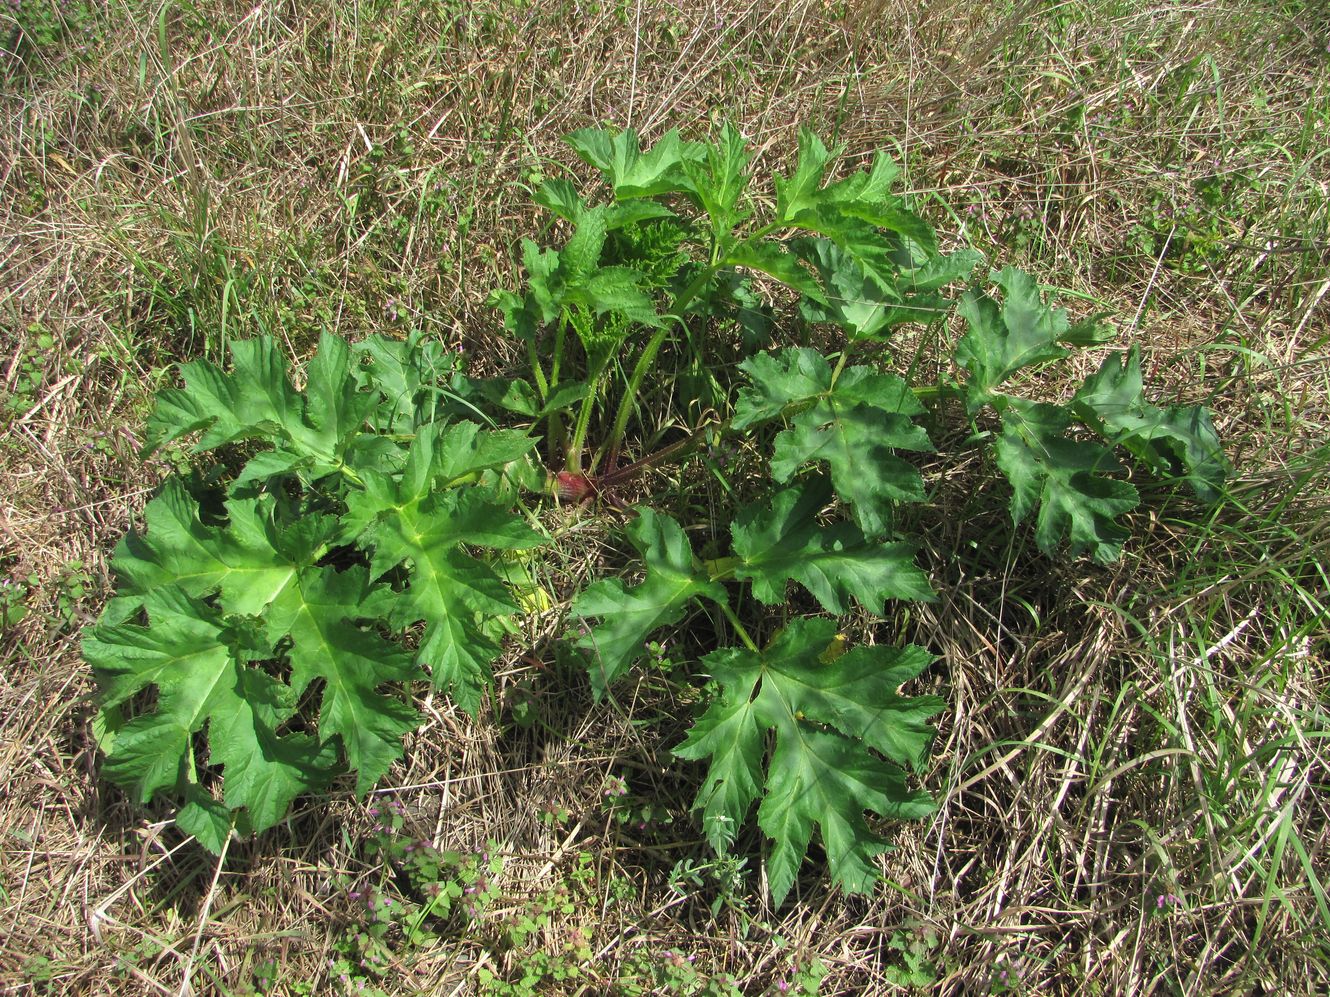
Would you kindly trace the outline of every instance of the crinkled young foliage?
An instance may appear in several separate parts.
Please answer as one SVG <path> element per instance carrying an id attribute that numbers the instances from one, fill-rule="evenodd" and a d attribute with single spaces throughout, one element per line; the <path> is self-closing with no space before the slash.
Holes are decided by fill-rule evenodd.
<path id="1" fill-rule="evenodd" d="M 101 620 L 85 634 L 84 653 L 100 685 L 106 773 L 145 802 L 162 793 L 180 802 L 179 824 L 216 851 L 232 829 L 260 831 L 283 819 L 297 795 L 325 788 L 343 774 L 353 775 L 356 793 L 365 794 L 402 754 L 402 738 L 421 721 L 411 701 L 411 683 L 426 678 L 477 713 L 498 649 L 495 624 L 517 612 L 517 604 L 485 552 L 526 549 L 545 542 L 500 496 L 495 473 L 525 458 L 534 441 L 519 431 L 492 431 L 449 418 L 441 393 L 456 365 L 428 344 L 371 338 L 355 348 L 325 335 L 298 391 L 290 382 L 277 344 L 266 338 L 234 344 L 230 373 L 202 361 L 184 366 L 185 388 L 164 391 L 150 422 L 155 446 L 197 432 L 196 452 L 246 439 L 267 446 L 234 468 L 226 492 L 169 479 L 145 510 L 145 532 L 125 537 L 112 562 L 119 585 Z M 402 638 L 419 623 L 423 629 L 413 651 Z"/>

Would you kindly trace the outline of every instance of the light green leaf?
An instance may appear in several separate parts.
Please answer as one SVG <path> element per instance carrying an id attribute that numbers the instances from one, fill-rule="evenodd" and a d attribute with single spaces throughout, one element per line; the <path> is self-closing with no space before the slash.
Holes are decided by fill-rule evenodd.
<path id="1" fill-rule="evenodd" d="M 705 155 L 704 148 L 696 143 L 683 142 L 675 129 L 667 133 L 645 153 L 641 151 L 638 134 L 629 129 L 614 133 L 606 129 L 580 129 L 565 136 L 565 140 L 584 161 L 602 171 L 613 189 L 617 200 L 657 196 L 681 191 L 686 187 L 682 170 L 683 164 L 700 160 Z"/>
<path id="2" fill-rule="evenodd" d="M 357 778 L 357 794 L 364 795 L 402 753 L 401 738 L 420 722 L 416 710 L 399 696 L 377 691 L 386 684 L 412 681 L 421 676 L 408 654 L 373 631 L 356 626 L 357 619 L 373 619 L 393 598 L 387 589 L 373 590 L 366 568 L 352 567 L 340 572 L 332 568 L 309 568 L 302 571 L 297 585 L 287 588 L 271 606 L 267 619 L 270 638 L 290 637 L 291 689 L 297 697 L 316 679 L 323 682 L 319 711 L 318 738 L 325 745 L 337 737 Z"/>
<path id="3" fill-rule="evenodd" d="M 545 541 L 518 517 L 496 504 L 484 488 L 438 490 L 436 483 L 525 454 L 531 441 L 507 434 L 487 433 L 465 424 L 417 436 L 400 483 L 375 474 L 364 475 L 364 490 L 348 495 L 343 540 L 358 538 L 373 550 L 372 570 L 375 578 L 403 563 L 407 564 L 407 589 L 395 598 L 390 615 L 395 625 L 408 626 L 423 621 L 426 625 L 416 658 L 430 668 L 436 688 L 449 689 L 461 707 L 475 715 L 491 677 L 490 664 L 501 649 L 483 633 L 482 620 L 508 617 L 519 608 L 491 566 L 463 551 L 462 544 L 508 550 L 537 547 Z"/>
<path id="4" fill-rule="evenodd" d="M 344 448 L 379 404 L 374 394 L 360 391 L 351 367 L 349 347 L 339 339 L 326 333 L 307 373 L 306 395 L 299 395 L 288 381 L 285 360 L 271 336 L 232 343 L 232 374 L 225 374 L 207 361 L 195 361 L 180 368 L 187 387 L 160 392 L 154 411 L 148 422 L 148 451 L 191 432 L 203 431 L 194 452 L 211 450 L 225 443 L 248 439 L 266 441 L 281 451 L 288 469 L 303 460 L 316 476 L 338 470 Z"/>
<path id="5" fill-rule="evenodd" d="M 300 567 L 314 562 L 326 549 L 336 523 L 328 517 L 306 516 L 293 528 L 279 531 L 273 521 L 277 503 L 271 496 L 229 499 L 225 505 L 230 519 L 225 527 L 208 527 L 200 522 L 197 503 L 185 490 L 178 479 L 170 478 L 145 510 L 146 535 L 128 534 L 118 546 L 111 564 L 120 583 L 113 611 L 122 620 L 140 606 L 148 593 L 172 585 L 188 596 L 200 597 L 220 591 L 220 604 L 227 613 L 257 614 L 291 583 Z"/>
<path id="6" fill-rule="evenodd" d="M 303 401 L 288 381 L 286 359 L 271 336 L 234 342 L 231 347 L 232 373 L 228 375 L 206 360 L 193 361 L 179 368 L 186 387 L 161 391 L 147 425 L 147 452 L 189 433 L 204 430 L 193 450 L 200 453 L 235 440 L 257 438 L 271 443 L 292 442 L 307 435 L 308 428 L 303 421 Z"/>
<path id="7" fill-rule="evenodd" d="M 380 406 L 372 417 L 376 430 L 386 433 L 412 434 L 417 427 L 433 420 L 442 401 L 443 389 L 457 369 L 459 357 L 445 350 L 441 342 L 413 330 L 405 340 L 389 339 L 378 334 L 367 337 L 353 347 L 360 362 L 354 371 L 361 382 L 381 396 Z"/>
<path id="8" fill-rule="evenodd" d="M 171 587 L 156 589 L 143 600 L 149 623 L 93 627 L 84 638 L 83 652 L 99 682 L 103 717 L 110 717 L 136 694 L 151 687 L 157 690 L 154 707 L 124 723 L 112 722 L 115 738 L 106 740 L 108 755 L 105 771 L 110 778 L 132 790 L 142 803 L 162 790 L 186 790 L 196 784 L 193 736 L 207 727 L 209 763 L 221 766 L 226 782 L 226 805 L 233 810 L 246 807 L 253 828 L 260 831 L 282 819 L 296 795 L 325 785 L 333 773 L 337 755 L 304 734 L 276 735 L 277 728 L 292 714 L 296 698 L 291 689 L 258 668 L 248 666 L 233 654 L 227 625 L 217 611 Z"/>
<path id="9" fill-rule="evenodd" d="M 745 171 L 751 159 L 745 140 L 736 127 L 727 123 L 715 143 L 705 146 L 705 160 L 683 161 L 682 168 L 690 187 L 709 217 L 713 240 L 723 255 L 729 251 L 730 232 L 750 214 L 738 205 L 752 177 Z"/>
<path id="10" fill-rule="evenodd" d="M 724 265 L 742 267 L 759 271 L 778 280 L 814 301 L 825 301 L 825 296 L 820 286 L 810 273 L 800 265 L 800 259 L 782 244 L 771 240 L 747 241 L 735 244 L 729 251 L 724 260 Z"/>
<path id="11" fill-rule="evenodd" d="M 801 129 L 798 136 L 798 159 L 795 173 L 788 180 L 778 175 L 775 179 L 777 201 L 775 217 L 778 223 L 793 225 L 800 214 L 816 209 L 818 205 L 818 193 L 829 161 L 832 155 L 820 138 L 811 129 Z"/>
<path id="12" fill-rule="evenodd" d="M 781 416 L 789 407 L 819 399 L 832 389 L 832 367 L 815 349 L 805 348 L 784 349 L 777 353 L 760 353 L 740 363 L 738 367 L 748 375 L 751 385 L 740 389 L 732 425 L 736 429 L 744 429 Z"/>

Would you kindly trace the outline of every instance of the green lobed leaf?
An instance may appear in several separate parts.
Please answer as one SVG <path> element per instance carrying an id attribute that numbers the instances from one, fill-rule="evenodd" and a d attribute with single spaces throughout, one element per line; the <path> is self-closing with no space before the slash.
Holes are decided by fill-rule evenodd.
<path id="1" fill-rule="evenodd" d="M 593 689 L 597 697 L 642 654 L 647 636 L 659 627 L 680 620 L 689 601 L 702 596 L 720 604 L 727 598 L 722 584 L 711 581 L 706 572 L 694 563 L 692 548 L 685 533 L 676 521 L 647 507 L 637 507 L 637 517 L 626 529 L 630 541 L 641 554 L 646 578 L 631 588 L 618 579 L 604 579 L 586 588 L 575 599 L 571 610 L 573 617 L 584 621 L 599 618 L 601 622 L 589 628 L 576 645 L 592 654 L 594 662 L 590 670 Z"/>
<path id="2" fill-rule="evenodd" d="M 382 400 L 370 419 L 377 432 L 409 434 L 435 417 L 443 399 L 443 388 L 457 371 L 458 355 L 446 351 L 441 343 L 414 330 L 403 340 L 390 339 L 375 333 L 352 347 L 360 361 L 355 373 L 361 384 L 377 392 Z"/>
<path id="3" fill-rule="evenodd" d="M 748 376 L 751 385 L 740 389 L 733 422 L 734 429 L 742 429 L 768 421 L 794 410 L 836 395 L 841 402 L 870 404 L 889 412 L 910 416 L 922 414 L 925 410 L 905 381 L 894 375 L 881 373 L 867 366 L 853 366 L 845 368 L 833 386 L 832 367 L 820 353 L 810 348 L 802 347 L 754 355 L 738 365 Z"/>
<path id="4" fill-rule="evenodd" d="M 769 606 L 785 603 L 787 581 L 794 580 L 807 589 L 829 613 L 847 613 L 850 595 L 869 611 L 881 616 L 887 599 L 930 601 L 935 598 L 926 575 L 913 562 L 914 549 L 910 544 L 870 542 L 853 523 L 841 522 L 825 526 L 817 524 L 817 515 L 832 499 L 832 490 L 826 479 L 816 478 L 778 492 L 768 504 L 756 503 L 741 511 L 731 525 L 735 552 L 739 559 L 735 577 L 752 582 L 754 597 Z"/>
<path id="5" fill-rule="evenodd" d="M 293 690 L 259 668 L 249 666 L 230 646 L 229 627 L 219 611 L 171 586 L 149 592 L 143 601 L 149 624 L 125 623 L 92 627 L 85 636 L 82 650 L 100 684 L 102 717 L 110 717 L 141 690 L 156 689 L 155 707 L 124 723 L 114 722 L 104 771 L 114 781 L 131 789 L 142 803 L 162 790 L 185 791 L 197 782 L 192 736 L 207 728 L 208 761 L 223 768 L 227 808 L 246 808 L 251 826 L 260 831 L 281 820 L 298 794 L 323 787 L 335 772 L 336 752 L 305 734 L 277 735 L 278 728 L 294 711 L 296 696 Z"/>
<path id="6" fill-rule="evenodd" d="M 123 620 L 140 608 L 147 593 L 170 586 L 193 598 L 220 592 L 220 606 L 230 614 L 259 614 L 293 579 L 301 566 L 312 564 L 326 550 L 336 523 L 329 518 L 316 515 L 303 516 L 289 528 L 276 526 L 277 502 L 271 495 L 227 500 L 228 522 L 220 527 L 205 526 L 200 520 L 198 504 L 177 478 L 168 478 L 161 491 L 145 508 L 146 536 L 130 532 L 117 547 L 111 563 L 119 584 L 115 598 L 108 607 L 107 620 Z"/>
<path id="7" fill-rule="evenodd" d="M 826 297 L 821 287 L 809 272 L 800 263 L 800 258 L 782 244 L 773 240 L 748 240 L 735 244 L 729 251 L 724 260 L 725 265 L 758 270 L 800 292 L 807 298 L 817 302 L 825 301 Z"/>
<path id="8" fill-rule="evenodd" d="M 932 451 L 931 443 L 923 429 L 913 424 L 908 417 L 867 403 L 847 403 L 833 395 L 793 418 L 791 428 L 777 435 L 770 465 L 775 480 L 788 483 L 803 464 L 826 461 L 836 493 L 852 506 L 857 524 L 870 536 L 880 536 L 889 531 L 891 502 L 924 500 L 923 480 L 917 469 L 894 454 L 893 450 Z"/>
<path id="9" fill-rule="evenodd" d="M 373 549 L 372 571 L 375 578 L 406 563 L 408 587 L 395 598 L 389 616 L 395 626 L 426 623 L 415 660 L 430 668 L 435 688 L 448 688 L 460 705 L 475 716 L 491 679 L 490 664 L 501 649 L 484 631 L 483 620 L 508 617 L 519 609 L 505 585 L 488 564 L 463 550 L 463 545 L 503 550 L 526 549 L 541 545 L 545 539 L 496 502 L 488 491 L 479 487 L 445 489 L 440 486 L 486 469 L 502 466 L 526 453 L 534 442 L 520 433 L 483 431 L 470 422 L 449 426 L 433 425 L 414 440 L 400 481 L 368 471 L 363 477 L 363 489 L 349 493 L 341 540 L 359 542 Z"/>
<path id="10" fill-rule="evenodd" d="M 738 207 L 752 177 L 746 171 L 751 159 L 744 137 L 733 124 L 726 123 L 715 143 L 704 146 L 706 156 L 682 162 L 682 169 L 691 190 L 709 217 L 713 241 L 722 256 L 729 252 L 732 231 L 750 213 Z"/>
<path id="11" fill-rule="evenodd" d="M 774 844 L 766 865 L 772 899 L 779 905 L 788 894 L 816 830 L 820 832 L 833 880 L 852 892 L 867 892 L 879 878 L 872 858 L 890 846 L 867 826 L 864 811 L 895 818 L 917 818 L 932 813 L 933 805 L 925 794 L 908 790 L 902 765 L 923 766 L 932 734 L 926 721 L 944 705 L 936 697 L 902 697 L 897 688 L 924 669 L 932 658 L 920 648 L 861 647 L 828 662 L 824 653 L 836 636 L 836 624 L 829 620 L 794 620 L 761 653 L 735 648 L 713 652 L 703 660 L 722 690 L 674 752 L 681 758 L 712 762 L 694 807 L 702 812 L 709 841 L 720 851 L 729 845 L 759 794 L 758 824 Z M 761 767 L 769 730 L 775 730 L 774 745 L 767 760 L 765 786 Z"/>
<path id="12" fill-rule="evenodd" d="M 1139 347 L 1133 346 L 1127 354 L 1110 353 L 1096 373 L 1089 376 L 1070 402 L 1071 411 L 1113 443 L 1124 447 L 1156 474 L 1183 477 L 1199 497 L 1207 501 L 1217 501 L 1228 470 L 1219 438 L 1207 411 L 1201 406 L 1174 406 L 1164 409 L 1149 403 L 1143 398 Z"/>
<path id="13" fill-rule="evenodd" d="M 892 287 L 903 268 L 908 269 L 938 254 L 932 227 L 907 207 L 903 199 L 889 192 L 898 171 L 888 156 L 879 154 L 869 172 L 859 171 L 841 181 L 822 187 L 828 163 L 834 155 L 814 133 L 806 129 L 800 131 L 797 167 L 791 178 L 776 177 L 777 201 L 775 223 L 818 233 L 835 244 L 883 289 Z M 893 235 L 883 236 L 883 229 Z"/>
<path id="14" fill-rule="evenodd" d="M 893 454 L 893 450 L 932 451 L 925 431 L 911 422 L 910 416 L 922 412 L 922 405 L 901 379 L 860 366 L 846 368 L 835 381 L 828 361 L 809 348 L 758 355 L 740 364 L 752 385 L 740 390 L 732 425 L 741 429 L 789 413 L 791 426 L 776 437 L 771 464 L 774 479 L 787 483 L 805 463 L 827 461 L 837 494 L 853 506 L 856 521 L 865 534 L 877 537 L 890 530 L 890 503 L 923 499 L 923 481 L 917 469 Z"/>
<path id="15" fill-rule="evenodd" d="M 326 332 L 307 371 L 306 394 L 297 393 L 288 380 L 285 359 L 271 336 L 234 342 L 231 349 L 232 371 L 229 375 L 207 361 L 197 361 L 181 366 L 186 388 L 161 391 L 148 422 L 148 452 L 191 432 L 202 431 L 193 451 L 202 452 L 238 440 L 257 439 L 271 444 L 282 456 L 276 467 L 286 470 L 307 465 L 316 476 L 339 470 L 345 448 L 380 402 L 373 393 L 361 391 L 347 344 Z"/>
<path id="16" fill-rule="evenodd" d="M 421 676 L 410 655 L 371 630 L 360 627 L 355 621 L 380 616 L 396 599 L 386 587 L 372 587 L 368 570 L 357 565 L 340 572 L 332 568 L 308 568 L 301 571 L 296 585 L 288 587 L 269 607 L 266 626 L 273 640 L 290 637 L 291 689 L 298 696 L 316 680 L 322 680 L 318 727 L 319 742 L 326 744 L 337 737 L 357 778 L 357 795 L 366 793 L 402 754 L 402 737 L 416 728 L 420 719 L 413 706 L 398 695 L 378 691 L 384 684 L 408 682 Z"/>
<path id="17" fill-rule="evenodd" d="M 701 160 L 705 155 L 704 147 L 696 143 L 682 141 L 677 130 L 671 130 L 646 152 L 641 151 L 639 136 L 629 128 L 616 133 L 607 129 L 587 128 L 571 132 L 564 139 L 584 161 L 604 173 L 618 200 L 648 197 L 683 191 L 687 185 L 682 171 L 685 164 Z"/>
<path id="18" fill-rule="evenodd" d="M 1003 415 L 1003 430 L 993 446 L 997 463 L 1013 488 L 1010 510 L 1013 522 L 1018 525 L 1037 510 L 1035 537 L 1040 550 L 1052 555 L 1066 540 L 1073 554 L 1088 550 L 1097 562 L 1107 563 L 1117 559 L 1127 532 L 1114 518 L 1139 504 L 1136 489 L 1128 482 L 1112 476 L 1122 469 L 1110 450 L 1091 441 L 1077 440 L 1063 435 L 1071 420 L 1060 407 L 1014 399 Z"/>
<path id="19" fill-rule="evenodd" d="M 1001 306 L 985 292 L 971 289 L 962 298 L 957 309 L 968 324 L 968 331 L 956 346 L 956 361 L 971 374 L 965 385 L 967 404 L 971 412 L 992 401 L 994 390 L 1017 371 L 1027 366 L 1065 357 L 1069 352 L 1058 344 L 1070 327 L 1065 310 L 1052 308 L 1045 303 L 1033 278 L 1025 272 L 1010 267 L 990 273 L 990 280 L 1004 291 Z"/>
<path id="20" fill-rule="evenodd" d="M 966 250 L 932 257 L 915 269 L 901 271 L 891 284 L 885 286 L 865 271 L 852 257 L 828 239 L 798 240 L 796 251 L 813 266 L 826 290 L 822 299 L 803 300 L 801 310 L 808 321 L 836 323 L 853 339 L 880 339 L 898 325 L 909 322 L 932 322 L 950 312 L 951 302 L 937 291 L 951 282 L 967 278 L 982 257 L 977 252 Z"/>

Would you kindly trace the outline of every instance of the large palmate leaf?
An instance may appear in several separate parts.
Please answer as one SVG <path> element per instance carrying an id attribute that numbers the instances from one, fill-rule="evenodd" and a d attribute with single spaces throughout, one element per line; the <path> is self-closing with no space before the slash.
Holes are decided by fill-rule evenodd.
<path id="1" fill-rule="evenodd" d="M 315 679 L 322 680 L 318 730 L 321 743 L 339 738 L 351 768 L 357 773 L 357 794 L 365 794 L 402 753 L 402 736 L 414 729 L 419 720 L 416 710 L 399 696 L 378 691 L 384 684 L 405 682 L 421 677 L 410 654 L 354 621 L 381 616 L 395 599 L 386 586 L 372 587 L 367 569 L 357 566 L 339 572 L 332 568 L 312 568 L 301 571 L 297 584 L 287 587 L 268 609 L 267 630 L 272 639 L 290 638 L 291 689 L 299 696 Z"/>
<path id="2" fill-rule="evenodd" d="M 784 603 L 788 581 L 793 580 L 805 587 L 830 614 L 848 612 L 848 598 L 853 595 L 867 610 L 881 615 L 886 600 L 897 599 L 928 601 L 934 597 L 926 576 L 912 561 L 914 550 L 909 544 L 870 542 L 854 524 L 843 522 L 820 526 L 816 517 L 832 498 L 832 489 L 826 479 L 816 478 L 777 493 L 768 504 L 757 503 L 740 512 L 731 526 L 737 560 L 735 577 L 752 582 L 754 596 L 768 606 Z"/>
<path id="3" fill-rule="evenodd" d="M 1003 430 L 993 446 L 997 462 L 1013 488 L 1010 510 L 1013 522 L 1018 524 L 1037 510 L 1035 537 L 1041 551 L 1052 554 L 1066 539 L 1073 554 L 1088 550 L 1097 561 L 1109 562 L 1118 558 L 1126 531 L 1114 518 L 1138 505 L 1138 495 L 1131 483 L 1112 476 L 1122 468 L 1109 449 L 1090 441 L 1073 439 L 1065 435 L 1071 421 L 1061 407 L 1013 399 L 1003 415 Z"/>
<path id="4" fill-rule="evenodd" d="M 228 374 L 206 361 L 195 361 L 180 368 L 186 388 L 161 391 L 148 425 L 149 450 L 194 431 L 202 431 L 194 452 L 203 452 L 234 441 L 256 438 L 273 446 L 261 465 L 266 474 L 306 467 L 316 476 L 341 469 L 344 452 L 379 401 L 375 392 L 361 391 L 346 342 L 324 333 L 318 352 L 308 367 L 305 394 L 298 393 L 288 380 L 285 358 L 271 336 L 236 342 L 231 345 L 232 372 Z"/>
<path id="5" fill-rule="evenodd" d="M 1112 442 L 1125 448 L 1156 474 L 1183 477 L 1201 499 L 1216 500 L 1227 473 L 1227 463 L 1208 411 L 1199 406 L 1174 406 L 1164 409 L 1149 403 L 1143 398 L 1139 348 L 1133 346 L 1127 354 L 1109 353 L 1099 370 L 1085 381 L 1072 400 L 1070 410 Z"/>
<path id="6" fill-rule="evenodd" d="M 627 528 L 627 536 L 641 555 L 646 578 L 631 588 L 618 579 L 606 579 L 589 586 L 573 601 L 572 615 L 583 620 L 598 618 L 602 621 L 589 629 L 579 640 L 577 645 L 592 654 L 591 681 L 597 697 L 643 653 L 646 637 L 659 627 L 680 620 L 688 603 L 701 596 L 720 603 L 726 599 L 723 585 L 712 581 L 701 567 L 696 565 L 688 538 L 676 521 L 647 507 L 637 508 L 637 517 Z"/>
<path id="7" fill-rule="evenodd" d="M 723 694 L 706 709 L 675 753 L 682 758 L 711 761 L 695 806 L 702 814 L 707 838 L 718 851 L 728 847 L 753 802 L 760 797 L 758 824 L 773 843 L 766 865 L 770 891 L 776 904 L 785 900 L 817 828 L 835 881 L 851 892 L 867 892 L 879 878 L 872 859 L 890 846 L 866 824 L 865 810 L 884 817 L 913 818 L 928 815 L 934 806 L 926 794 L 908 790 L 903 766 L 922 767 L 933 734 L 926 721 L 944 705 L 934 697 L 903 697 L 898 686 L 919 674 L 932 658 L 920 648 L 861 647 L 828 661 L 825 652 L 837 634 L 834 620 L 795 620 L 759 653 L 737 647 L 714 652 L 703 660 Z M 774 730 L 774 743 L 767 758 L 767 734 Z"/>
<path id="8" fill-rule="evenodd" d="M 396 626 L 425 625 L 416 660 L 430 667 L 436 688 L 449 688 L 460 705 L 474 715 L 491 678 L 490 664 L 500 650 L 481 625 L 486 618 L 505 618 L 519 609 L 501 579 L 487 563 L 467 553 L 462 544 L 504 550 L 532 548 L 544 542 L 542 537 L 495 501 L 484 488 L 448 489 L 446 485 L 515 460 L 527 452 L 534 442 L 523 434 L 509 431 L 485 431 L 468 422 L 445 426 L 436 423 L 422 430 L 413 442 L 399 479 L 369 471 L 362 476 L 364 488 L 347 495 L 342 540 L 357 541 L 373 550 L 372 571 L 376 578 L 405 562 L 408 587 L 393 603 L 388 617 Z"/>
<path id="9" fill-rule="evenodd" d="M 880 536 L 890 529 L 890 504 L 897 501 L 920 501 L 923 497 L 923 480 L 916 469 L 893 453 L 897 450 L 929 451 L 933 448 L 924 430 L 909 418 L 922 408 L 908 387 L 898 378 L 863 367 L 850 367 L 835 379 L 828 362 L 814 351 L 805 348 L 755 357 L 739 365 L 753 385 L 740 391 L 734 423 L 739 429 L 791 411 L 790 427 L 776 437 L 771 464 L 773 478 L 787 483 L 803 464 L 826 461 L 836 493 L 852 506 L 857 524 L 869 536 Z"/>
<path id="10" fill-rule="evenodd" d="M 200 520 L 198 503 L 175 477 L 166 481 L 160 494 L 148 503 L 145 512 L 146 536 L 130 532 L 118 545 L 112 563 L 119 584 L 116 597 L 107 607 L 104 620 L 120 622 L 141 607 L 146 594 L 171 585 L 188 595 L 197 597 L 220 592 L 220 606 L 228 613 L 257 615 L 293 580 L 301 567 L 313 564 L 325 551 L 337 524 L 329 517 L 310 514 L 283 528 L 276 526 L 277 502 L 271 495 L 227 500 L 228 521 L 224 527 L 205 526 Z"/>
<path id="11" fill-rule="evenodd" d="M 298 794 L 324 786 L 335 772 L 337 749 L 304 733 L 277 734 L 277 730 L 295 712 L 296 692 L 247 660 L 255 653 L 250 641 L 240 639 L 219 611 L 171 586 L 150 591 L 143 600 L 148 622 L 98 626 L 88 632 L 82 650 L 97 676 L 106 723 L 107 775 L 146 802 L 161 790 L 181 791 L 198 783 L 199 760 L 194 756 L 193 737 L 206 729 L 209 762 L 224 769 L 226 807 L 244 811 L 248 825 L 258 831 L 278 823 Z M 125 722 L 119 719 L 121 710 L 138 692 L 155 689 L 155 706 Z"/>
<path id="12" fill-rule="evenodd" d="M 1005 292 L 1001 304 L 985 293 L 975 289 L 966 292 L 957 308 L 968 324 L 968 331 L 956 346 L 956 360 L 970 375 L 965 385 L 967 404 L 972 412 L 991 401 L 994 390 L 1017 371 L 1025 367 L 1065 357 L 1068 351 L 1058 344 L 1071 327 L 1066 311 L 1050 307 L 1045 303 L 1033 278 L 1025 272 L 1009 267 L 991 274 L 990 279 Z"/>

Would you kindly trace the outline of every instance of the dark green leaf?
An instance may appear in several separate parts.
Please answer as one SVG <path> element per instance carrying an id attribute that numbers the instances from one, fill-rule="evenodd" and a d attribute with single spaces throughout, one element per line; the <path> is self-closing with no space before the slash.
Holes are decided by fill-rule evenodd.
<path id="1" fill-rule="evenodd" d="M 956 347 L 957 362 L 971 373 L 965 385 L 969 408 L 974 411 L 991 400 L 994 390 L 1017 371 L 1027 366 L 1065 357 L 1068 351 L 1057 344 L 1070 325 L 1065 311 L 1052 308 L 1045 303 L 1033 278 L 1022 271 L 1009 267 L 990 275 L 990 279 L 1004 291 L 1001 305 L 982 291 L 970 290 L 963 296 L 958 309 L 970 328 Z"/>
<path id="2" fill-rule="evenodd" d="M 1117 559 L 1127 532 L 1114 518 L 1138 505 L 1138 493 L 1130 483 L 1110 476 L 1122 470 L 1110 451 L 1100 445 L 1060 435 L 1068 420 L 1059 407 L 1013 400 L 1003 417 L 1003 432 L 994 445 L 997 464 L 1012 485 L 1011 516 L 1017 525 L 1037 509 L 1035 539 L 1043 552 L 1053 554 L 1065 540 L 1073 553 L 1089 551 L 1095 560 L 1106 563 Z"/>
<path id="3" fill-rule="evenodd" d="M 867 892 L 879 878 L 872 858 L 889 846 L 868 827 L 863 815 L 866 809 L 884 817 L 911 818 L 925 816 L 934 808 L 925 794 L 909 791 L 900 764 L 923 765 L 932 733 L 925 721 L 943 706 L 935 697 L 901 697 L 898 686 L 918 674 L 932 659 L 920 648 L 861 647 L 828 662 L 824 653 L 837 636 L 834 621 L 794 620 L 760 654 L 739 648 L 713 652 L 703 660 L 724 693 L 708 707 L 676 753 L 681 757 L 712 762 L 695 806 L 704 814 L 708 839 L 717 849 L 727 847 L 760 792 L 759 825 L 774 843 L 766 867 L 773 900 L 778 904 L 787 896 L 816 828 L 820 831 L 833 879 L 851 892 Z M 776 733 L 763 788 L 761 765 L 768 729 Z"/>
<path id="4" fill-rule="evenodd" d="M 723 586 L 710 580 L 704 570 L 695 565 L 691 546 L 681 527 L 672 519 L 641 506 L 634 521 L 626 528 L 629 539 L 642 556 L 646 579 L 631 588 L 618 579 L 602 580 L 584 589 L 573 602 L 572 615 L 581 620 L 602 619 L 577 641 L 577 646 L 592 653 L 594 662 L 591 672 L 592 685 L 597 697 L 642 654 L 647 636 L 659 627 L 680 620 L 689 601 L 702 596 L 718 603 L 726 600 Z"/>
<path id="5" fill-rule="evenodd" d="M 869 542 L 855 525 L 844 522 L 819 526 L 816 517 L 832 498 L 831 488 L 824 479 L 817 479 L 778 492 L 768 505 L 755 504 L 740 512 L 732 526 L 735 551 L 741 561 L 735 577 L 752 582 L 755 597 L 770 606 L 784 603 L 787 582 L 792 579 L 805 587 L 829 613 L 846 613 L 851 595 L 867 609 L 881 616 L 886 599 L 929 601 L 935 598 L 926 576 L 913 562 L 914 549 L 909 544 Z"/>
<path id="6" fill-rule="evenodd" d="M 1183 477 L 1199 497 L 1210 502 L 1218 498 L 1227 473 L 1227 465 L 1217 433 L 1206 410 L 1199 406 L 1174 406 L 1164 409 L 1149 403 L 1143 398 L 1139 348 L 1134 346 L 1127 354 L 1114 353 L 1106 357 L 1099 371 L 1087 378 L 1072 400 L 1071 411 L 1113 443 L 1123 446 L 1156 474 Z"/>

